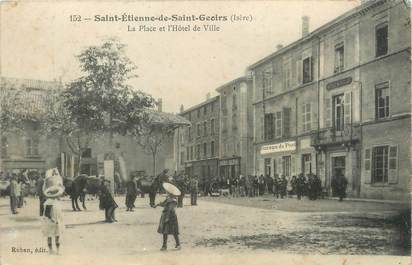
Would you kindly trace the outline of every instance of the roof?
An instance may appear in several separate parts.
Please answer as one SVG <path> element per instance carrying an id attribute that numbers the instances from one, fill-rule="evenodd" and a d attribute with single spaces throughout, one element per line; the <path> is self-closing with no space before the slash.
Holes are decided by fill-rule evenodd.
<path id="1" fill-rule="evenodd" d="M 148 115 L 149 115 L 149 119 L 151 124 L 160 125 L 169 125 L 184 126 L 188 126 L 192 124 L 189 121 L 182 117 L 178 115 L 171 113 L 161 112 L 154 110 L 149 110 Z"/>
<path id="2" fill-rule="evenodd" d="M 327 23 L 322 26 L 311 32 L 306 36 L 297 40 L 286 46 L 267 56 L 253 64 L 248 67 L 249 70 L 255 69 L 255 68 L 260 66 L 273 58 L 286 52 L 300 44 L 313 38 L 336 25 L 352 18 L 360 14 L 377 6 L 380 6 L 388 0 L 377 0 L 375 1 L 369 1 L 366 3 L 352 9 L 348 11 Z"/>
<path id="3" fill-rule="evenodd" d="M 217 88 L 216 89 L 217 92 L 221 92 L 220 91 L 228 86 L 235 84 L 240 82 L 247 81 L 247 78 L 244 76 L 237 78 L 220 86 Z"/>
<path id="4" fill-rule="evenodd" d="M 0 100 L 16 100 L 18 104 L 15 109 L 18 113 L 32 118 L 38 118 L 45 114 L 46 109 L 44 107 L 48 98 L 48 88 L 51 86 L 55 87 L 56 83 L 29 82 L 27 79 L 22 81 L 17 79 L 7 80 L 5 78 L 1 78 L 0 89 Z"/>
<path id="5" fill-rule="evenodd" d="M 1 77 L 0 84 L 1 88 L 6 87 L 12 89 L 17 89 L 38 90 L 48 90 L 53 89 L 60 88 L 63 86 L 61 82 L 55 81 L 49 81 L 30 79 L 22 79 L 5 77 Z"/>
<path id="6" fill-rule="evenodd" d="M 191 107 L 186 110 L 182 111 L 184 112 L 179 113 L 179 115 L 182 115 L 194 110 L 195 110 L 202 107 L 203 106 L 215 101 L 219 99 L 220 95 L 212 97 L 211 98 L 196 105 Z"/>

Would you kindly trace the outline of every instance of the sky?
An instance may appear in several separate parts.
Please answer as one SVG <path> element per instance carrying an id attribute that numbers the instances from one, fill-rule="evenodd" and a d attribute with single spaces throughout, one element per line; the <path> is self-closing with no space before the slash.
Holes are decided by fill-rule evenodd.
<path id="1" fill-rule="evenodd" d="M 310 32 L 358 5 L 360 1 L 325 1 L 176 1 L 156 2 L 106 1 L 102 2 L 82 1 L 64 1 L 9 3 L 0 4 L 0 75 L 6 77 L 49 80 L 61 78 L 64 83 L 81 76 L 76 56 L 87 46 L 100 44 L 104 38 L 115 37 L 127 46 L 127 56 L 138 66 L 136 73 L 139 77 L 130 81 L 134 87 L 163 100 L 163 111 L 178 113 L 182 103 L 186 109 L 205 100 L 207 92 L 217 96 L 216 88 L 232 80 L 244 75 L 247 67 L 275 51 L 278 44 L 287 45 L 301 37 L 301 18 L 304 14 L 310 17 Z M 94 22 L 95 15 L 107 15 L 159 16 L 186 15 L 226 16 L 229 21 L 161 22 Z M 181 32 L 160 32 L 160 27 L 169 25 L 189 26 L 192 30 Z M 248 17 L 249 21 L 230 22 L 231 15 Z M 219 31 L 203 31 L 203 25 L 213 25 L 219 27 Z M 138 31 L 141 25 L 155 27 L 157 31 Z M 83 18 L 81 22 L 70 21 L 70 15 L 79 15 Z M 193 31 L 194 25 L 201 28 L 200 32 Z M 137 31 L 128 31 L 128 26 L 135 27 Z"/>

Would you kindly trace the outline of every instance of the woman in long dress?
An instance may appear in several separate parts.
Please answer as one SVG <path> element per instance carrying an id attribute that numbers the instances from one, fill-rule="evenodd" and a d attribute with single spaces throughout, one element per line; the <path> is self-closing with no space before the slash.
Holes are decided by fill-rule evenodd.
<path id="1" fill-rule="evenodd" d="M 43 224 L 42 231 L 44 236 L 47 237 L 47 242 L 49 250 L 49 254 L 53 254 L 52 239 L 55 238 L 55 243 L 57 254 L 59 253 L 60 243 L 60 238 L 64 228 L 62 213 L 60 202 L 58 198 L 63 195 L 64 190 L 63 181 L 57 169 L 50 169 L 46 174 L 46 178 L 44 181 L 42 192 L 47 199 L 44 203 Z"/>
<path id="2" fill-rule="evenodd" d="M 180 191 L 173 185 L 169 183 L 164 183 L 163 186 L 167 193 L 167 198 L 162 202 L 154 206 L 163 206 L 163 209 L 158 228 L 157 232 L 163 235 L 163 243 L 161 251 L 167 250 L 167 243 L 168 235 L 173 235 L 176 243 L 175 248 L 179 250 L 181 249 L 179 238 L 179 229 L 177 216 L 175 210 L 177 206 L 177 202 L 176 197 L 180 195 Z"/>

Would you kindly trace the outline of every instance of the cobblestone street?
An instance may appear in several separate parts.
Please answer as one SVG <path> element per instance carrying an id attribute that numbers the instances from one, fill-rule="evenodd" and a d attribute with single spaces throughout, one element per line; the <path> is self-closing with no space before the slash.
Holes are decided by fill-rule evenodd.
<path id="1" fill-rule="evenodd" d="M 169 239 L 169 252 L 160 253 L 161 237 L 156 231 L 161 209 L 152 209 L 147 204 L 147 199 L 138 198 L 135 212 L 126 212 L 123 206 L 123 196 L 115 198 L 121 207 L 117 211 L 118 223 L 108 224 L 103 222 L 104 212 L 98 210 L 98 201 L 87 201 L 88 210 L 80 212 L 72 212 L 70 202 L 64 197 L 64 217 L 66 228 L 62 241 L 61 255 L 73 258 L 80 256 L 99 256 L 106 260 L 118 256 L 133 260 L 135 258 L 153 260 L 169 257 L 189 259 L 197 255 L 208 255 L 212 253 L 218 264 L 220 257 L 233 253 L 245 255 L 257 255 L 283 257 L 292 254 L 317 255 L 322 254 L 345 255 L 409 255 L 408 246 L 402 245 L 399 221 L 396 216 L 400 206 L 355 202 L 340 202 L 328 200 L 315 201 L 288 199 L 275 201 L 270 197 L 248 199 L 244 198 L 233 199 L 221 198 L 201 198 L 197 207 L 188 206 L 189 200 L 185 198 L 185 207 L 177 211 L 181 232 L 182 250 L 178 252 L 173 250 L 173 238 Z M 41 247 L 47 248 L 45 240 L 41 235 L 40 219 L 37 215 L 38 207 L 36 198 L 26 198 L 27 203 L 18 215 L 11 215 L 7 199 L 3 197 L 0 201 L 0 225 L 2 254 L 5 261 L 13 265 L 13 260 L 31 257 L 26 253 L 12 253 L 12 247 L 28 249 L 34 252 Z M 303 204 L 312 211 L 300 212 L 277 210 L 275 206 Z M 33 253 L 38 261 L 55 257 L 42 253 Z M 400 262 L 405 258 L 399 257 L 390 261 Z M 336 211 L 320 211 L 327 207 Z M 321 206 L 318 211 L 313 211 L 317 206 Z M 249 202 L 247 207 L 241 205 Z"/>

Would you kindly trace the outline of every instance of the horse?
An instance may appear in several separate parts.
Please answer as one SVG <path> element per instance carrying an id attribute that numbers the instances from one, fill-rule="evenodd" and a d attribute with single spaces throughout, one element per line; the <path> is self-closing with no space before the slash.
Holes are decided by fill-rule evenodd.
<path id="1" fill-rule="evenodd" d="M 82 203 L 83 210 L 87 210 L 85 203 L 86 193 L 95 195 L 98 194 L 100 187 L 100 182 L 99 178 L 89 177 L 86 175 L 81 175 L 73 179 L 69 178 L 65 178 L 63 182 L 65 189 L 65 193 L 69 195 L 71 199 L 73 211 L 81 211 L 78 202 L 79 198 Z"/>
<path id="2" fill-rule="evenodd" d="M 166 174 L 169 170 L 165 170 L 157 176 L 151 181 L 148 180 L 144 178 L 139 178 L 137 181 L 137 186 L 139 190 L 140 190 L 142 194 L 148 193 L 149 195 L 149 204 L 152 208 L 153 207 L 155 206 L 155 202 L 156 194 L 160 191 L 162 190 L 162 186 L 163 182 L 169 182 L 169 180 Z"/>

